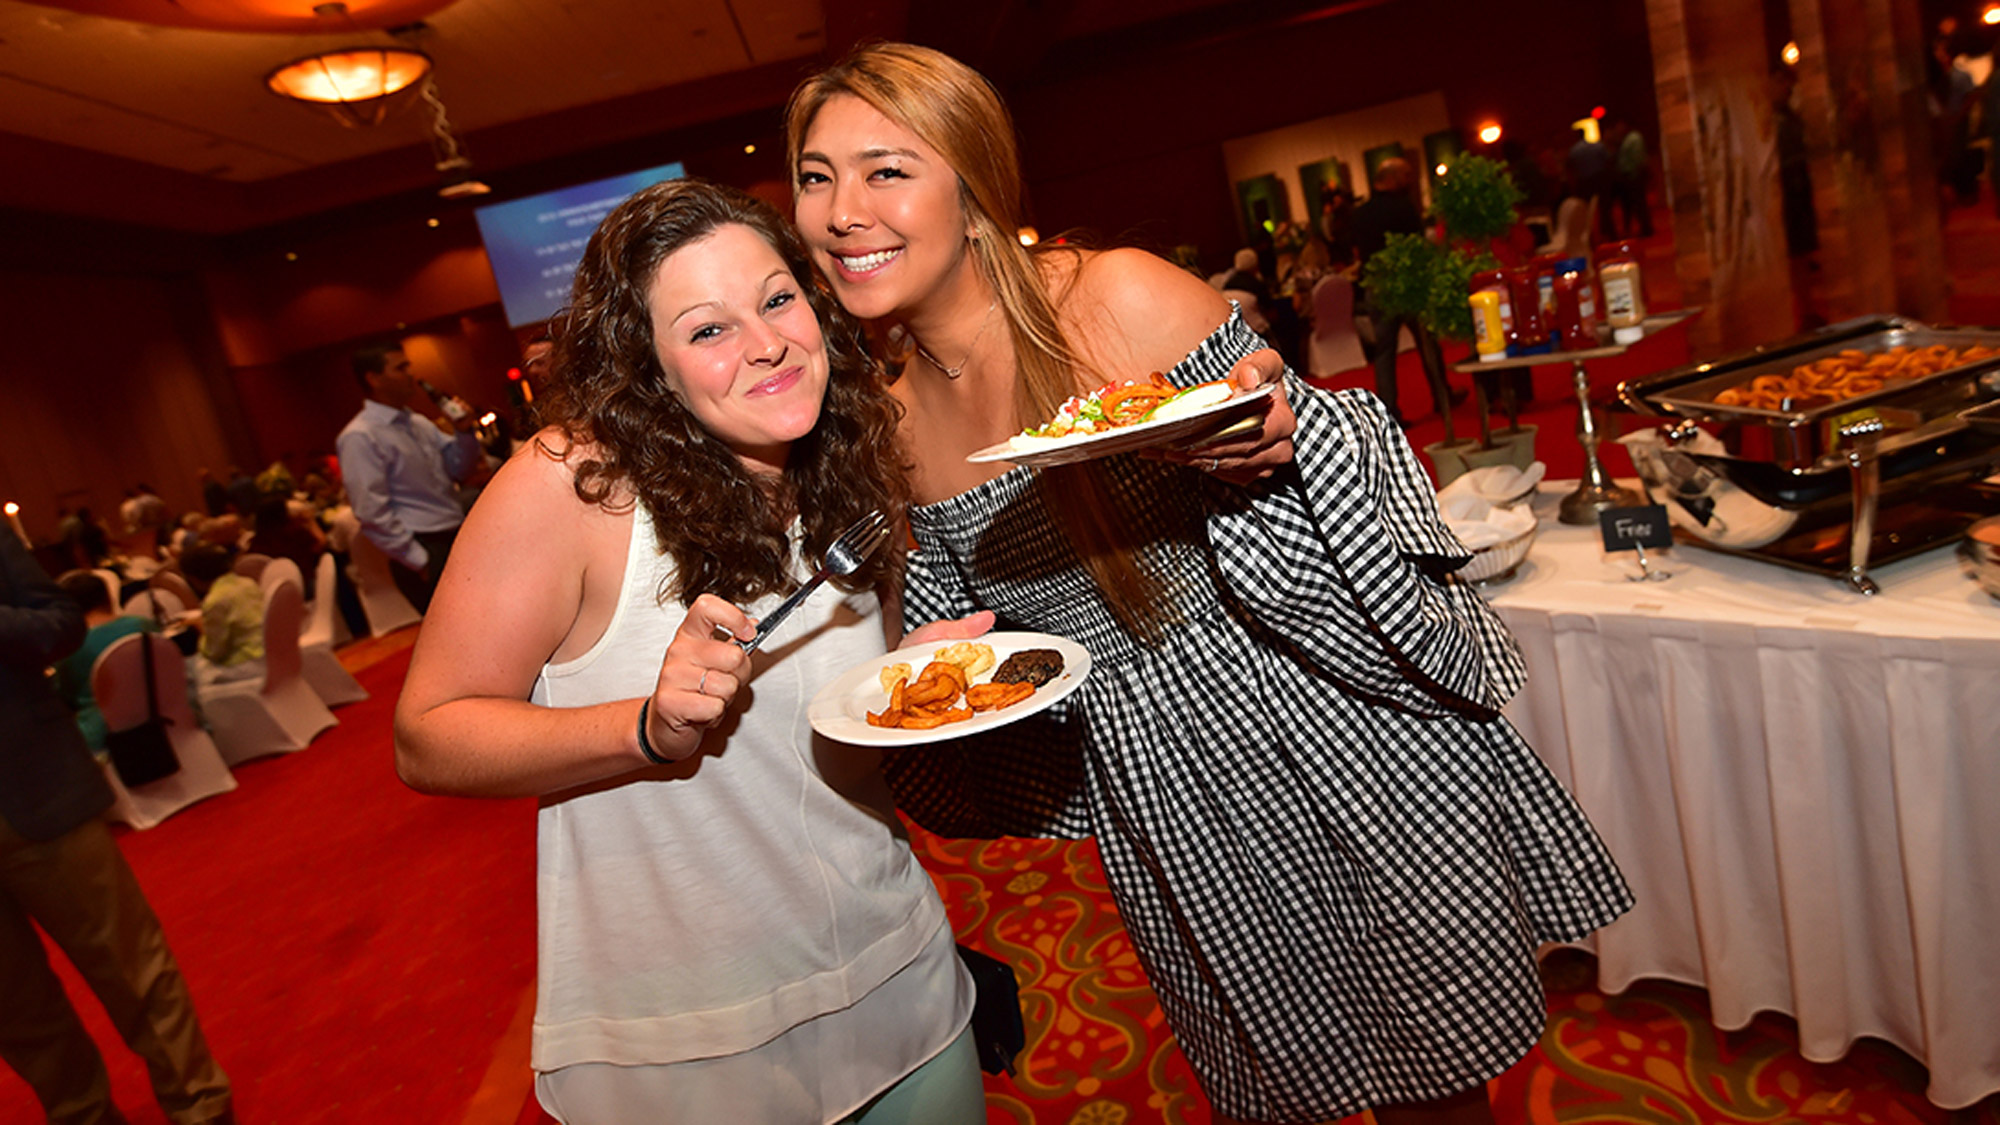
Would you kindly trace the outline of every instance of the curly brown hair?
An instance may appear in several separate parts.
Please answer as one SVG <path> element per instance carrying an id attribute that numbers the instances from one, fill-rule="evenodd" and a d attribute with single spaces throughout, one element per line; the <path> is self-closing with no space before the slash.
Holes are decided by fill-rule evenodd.
<path id="1" fill-rule="evenodd" d="M 805 555 L 818 560 L 845 527 L 877 508 L 901 524 L 908 502 L 907 465 L 896 442 L 902 407 L 887 391 L 855 321 L 835 300 L 792 226 L 768 205 L 735 188 L 683 178 L 644 188 L 616 207 L 593 233 L 576 272 L 570 304 L 552 321 L 555 349 L 544 417 L 570 445 L 591 447 L 575 468 L 575 492 L 582 501 L 614 508 L 616 493 L 627 489 L 651 516 L 660 550 L 674 561 L 674 574 L 657 594 L 688 604 L 705 591 L 739 603 L 795 587 L 787 531 L 793 512 L 803 524 Z M 658 356 L 649 307 L 650 287 L 670 255 L 732 223 L 750 228 L 784 260 L 820 322 L 828 351 L 829 377 L 823 408 L 813 430 L 792 444 L 781 476 L 753 476 L 731 448 L 704 428 L 670 388 Z M 850 591 L 894 581 L 900 569 L 904 536 L 898 535 L 856 574 L 833 581 Z"/>

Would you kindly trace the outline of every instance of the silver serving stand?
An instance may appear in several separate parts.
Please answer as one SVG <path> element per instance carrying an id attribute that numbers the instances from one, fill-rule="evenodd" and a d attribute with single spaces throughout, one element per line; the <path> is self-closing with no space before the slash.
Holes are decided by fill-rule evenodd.
<path id="1" fill-rule="evenodd" d="M 1577 436 L 1584 452 L 1584 468 L 1578 488 L 1562 498 L 1558 511 L 1559 522 L 1575 525 L 1596 524 L 1600 513 L 1611 508 L 1637 506 L 1646 502 L 1639 494 L 1616 484 L 1605 469 L 1598 453 L 1604 427 L 1600 411 L 1590 402 L 1588 373 L 1584 361 L 1622 355 L 1639 341 L 1626 344 L 1609 343 L 1593 348 L 1551 352 L 1492 361 L 1468 360 L 1452 365 L 1452 372 L 1473 374 L 1476 386 L 1479 373 L 1563 364 L 1571 365 L 1579 410 Z M 1670 311 L 1647 317 L 1641 325 L 1643 339 L 1698 314 L 1699 308 Z"/>

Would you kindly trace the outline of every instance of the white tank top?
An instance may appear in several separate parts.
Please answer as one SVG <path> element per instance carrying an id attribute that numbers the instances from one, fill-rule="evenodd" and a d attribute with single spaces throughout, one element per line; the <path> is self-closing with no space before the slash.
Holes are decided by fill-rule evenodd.
<path id="1" fill-rule="evenodd" d="M 805 714 L 813 693 L 847 667 L 884 651 L 880 607 L 873 593 L 848 594 L 829 584 L 816 591 L 753 657 L 753 674 L 729 715 L 690 759 L 544 798 L 538 824 L 538 993 L 531 1063 L 540 1072 L 587 1062 L 637 1066 L 704 1060 L 701 1084 L 728 1090 L 726 1056 L 751 1053 L 806 1021 L 860 1020 L 852 1031 L 866 1056 L 881 1055 L 882 1036 L 903 1040 L 920 1061 L 948 1043 L 969 1017 L 969 989 L 950 984 L 958 970 L 939 896 L 902 836 L 872 750 L 826 741 L 812 733 Z M 673 564 L 659 553 L 645 509 L 636 505 L 619 604 L 602 638 L 580 658 L 544 667 L 531 698 L 540 705 L 569 708 L 648 695 L 685 607 L 655 598 Z M 861 1001 L 886 980 L 919 961 L 948 997 L 936 1012 L 873 1012 Z M 850 1076 L 879 1090 L 901 1076 L 902 1070 L 880 1077 Z M 775 606 L 774 596 L 744 607 L 755 618 Z M 791 532 L 796 566 L 799 527 Z"/>

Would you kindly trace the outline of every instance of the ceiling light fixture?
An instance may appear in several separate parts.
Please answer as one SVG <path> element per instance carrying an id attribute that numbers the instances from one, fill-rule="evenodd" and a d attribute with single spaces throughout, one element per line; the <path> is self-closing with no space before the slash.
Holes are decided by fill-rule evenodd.
<path id="1" fill-rule="evenodd" d="M 276 94 L 328 110 L 341 123 L 350 127 L 367 127 L 382 122 L 396 95 L 427 78 L 433 63 L 425 53 L 407 47 L 383 47 L 352 47 L 305 57 L 283 65 L 266 76 L 266 86 Z"/>

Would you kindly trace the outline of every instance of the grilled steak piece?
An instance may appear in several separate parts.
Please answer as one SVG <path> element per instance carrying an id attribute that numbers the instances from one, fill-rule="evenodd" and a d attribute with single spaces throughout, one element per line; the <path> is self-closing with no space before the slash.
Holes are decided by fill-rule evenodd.
<path id="1" fill-rule="evenodd" d="M 1064 668 L 1064 660 L 1059 652 L 1049 649 L 1028 649 L 1013 654 L 1001 663 L 990 679 L 995 683 L 1030 683 L 1038 688 L 1061 674 Z"/>

